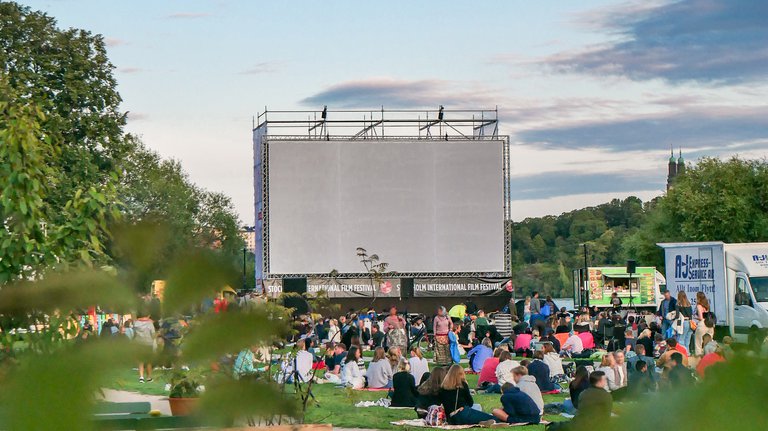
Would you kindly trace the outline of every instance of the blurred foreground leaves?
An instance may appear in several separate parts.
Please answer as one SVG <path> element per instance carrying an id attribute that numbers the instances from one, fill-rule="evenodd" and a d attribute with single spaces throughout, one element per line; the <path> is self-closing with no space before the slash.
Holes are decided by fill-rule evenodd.
<path id="1" fill-rule="evenodd" d="M 41 272 L 36 280 L 19 282 L 0 289 L 0 419 L 6 418 L 4 425 L 13 430 L 88 430 L 94 427 L 93 408 L 99 388 L 114 377 L 116 371 L 134 367 L 140 362 L 165 363 L 158 361 L 159 354 L 121 337 L 79 337 L 79 316 L 92 306 L 105 312 L 137 315 L 135 310 L 143 308 L 138 300 L 146 288 L 135 281 L 145 279 L 141 272 L 156 265 L 155 259 L 164 237 L 164 227 L 143 225 L 116 229 L 113 247 L 121 253 L 117 268 Z M 174 364 L 206 369 L 211 368 L 198 412 L 205 417 L 207 423 L 214 419 L 223 424 L 245 416 L 263 415 L 268 418 L 294 412 L 291 395 L 284 394 L 265 372 L 237 381 L 224 367 L 217 373 L 211 364 L 252 346 L 270 347 L 273 342 L 289 333 L 289 315 L 284 307 L 270 304 L 258 304 L 245 310 L 234 307 L 229 312 L 200 314 L 201 300 L 213 298 L 237 278 L 237 272 L 231 260 L 218 251 L 209 249 L 191 249 L 171 262 L 163 263 L 163 271 L 167 276 L 163 307 L 166 321 L 189 320 L 189 325 L 180 342 L 181 356 L 175 358 Z"/>
<path id="2" fill-rule="evenodd" d="M 0 398 L 7 422 L 7 430 L 84 430 L 93 429 L 92 410 L 97 392 L 116 367 L 131 367 L 135 358 L 134 346 L 123 340 L 100 340 L 65 347 L 53 355 L 44 355 L 26 354 L 19 358 L 19 365 L 10 376 L 7 382 L 3 382 Z"/>

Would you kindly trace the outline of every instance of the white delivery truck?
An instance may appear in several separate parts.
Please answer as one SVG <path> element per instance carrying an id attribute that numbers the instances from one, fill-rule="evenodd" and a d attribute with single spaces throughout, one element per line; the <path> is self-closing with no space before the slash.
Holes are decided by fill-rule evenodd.
<path id="1" fill-rule="evenodd" d="M 762 341 L 768 330 L 768 243 L 751 243 L 729 244 L 721 242 L 690 242 L 686 243 L 664 243 L 656 244 L 665 250 L 665 260 L 667 288 L 675 297 L 679 291 L 685 291 L 694 306 L 697 292 L 701 291 L 706 294 L 717 320 L 717 335 L 732 335 L 736 341 L 754 343 Z"/>

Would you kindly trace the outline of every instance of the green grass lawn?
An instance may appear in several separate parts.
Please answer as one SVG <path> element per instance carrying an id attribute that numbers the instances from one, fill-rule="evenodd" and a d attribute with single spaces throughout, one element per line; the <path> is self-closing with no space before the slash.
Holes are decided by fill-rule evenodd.
<path id="1" fill-rule="evenodd" d="M 404 429 L 403 427 L 393 426 L 389 422 L 405 419 L 416 419 L 414 410 L 387 409 L 380 407 L 358 408 L 353 405 L 358 402 L 368 400 L 373 401 L 386 396 L 386 392 L 351 391 L 335 388 L 333 384 L 313 385 L 313 392 L 320 405 L 309 407 L 305 419 L 305 423 L 328 423 L 338 427 L 357 428 L 390 429 Z M 500 407 L 500 394 L 479 394 L 474 396 L 474 400 L 482 405 L 484 411 L 489 412 L 494 408 Z M 564 401 L 566 394 L 560 395 L 544 395 L 545 403 Z M 516 427 L 515 430 L 543 430 L 543 425 Z M 476 387 L 478 375 L 467 375 L 470 387 Z M 552 416 L 546 415 L 545 419 L 552 421 L 565 420 L 563 416 Z"/>
<path id="2" fill-rule="evenodd" d="M 356 391 L 340 389 L 331 384 L 313 385 L 313 392 L 319 404 L 309 406 L 305 419 L 305 423 L 325 423 L 340 427 L 353 428 L 394 429 L 404 429 L 393 425 L 389 422 L 405 419 L 416 419 L 414 410 L 387 409 L 380 407 L 358 408 L 354 406 L 357 402 L 369 400 L 374 401 L 386 396 L 386 392 L 378 392 Z M 145 383 L 138 383 L 138 372 L 134 370 L 125 370 L 116 373 L 108 388 L 136 392 L 151 395 L 168 395 L 164 388 L 166 382 L 165 377 L 170 371 L 156 370 L 153 382 Z M 494 408 L 500 407 L 499 394 L 479 394 L 474 396 L 475 401 L 483 406 L 484 411 L 489 412 Z M 562 401 L 567 395 L 544 395 L 545 403 Z M 476 387 L 478 375 L 467 375 L 470 387 Z M 543 425 L 514 428 L 518 430 L 543 430 Z M 548 420 L 553 421 L 564 420 L 562 416 L 544 416 Z"/>

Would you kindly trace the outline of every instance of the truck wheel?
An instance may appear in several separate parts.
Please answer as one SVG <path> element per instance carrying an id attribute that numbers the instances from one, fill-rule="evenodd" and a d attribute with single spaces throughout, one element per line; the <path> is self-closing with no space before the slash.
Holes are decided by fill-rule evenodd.
<path id="1" fill-rule="evenodd" d="M 762 343 L 761 330 L 755 326 L 751 326 L 748 336 L 748 345 L 751 350 L 755 351 L 759 351 Z"/>

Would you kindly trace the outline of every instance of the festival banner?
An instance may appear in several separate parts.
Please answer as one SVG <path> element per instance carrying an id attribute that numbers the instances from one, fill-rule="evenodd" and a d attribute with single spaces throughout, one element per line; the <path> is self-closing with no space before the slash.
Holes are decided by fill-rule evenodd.
<path id="1" fill-rule="evenodd" d="M 416 278 L 414 281 L 414 297 L 456 297 L 479 296 L 498 296 L 509 295 L 515 290 L 510 278 Z"/>

